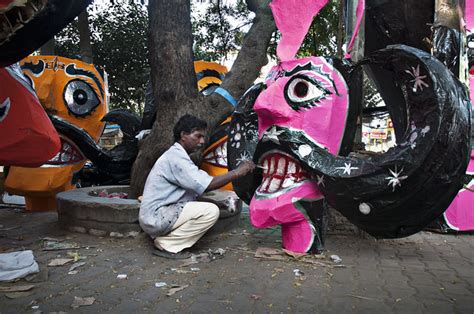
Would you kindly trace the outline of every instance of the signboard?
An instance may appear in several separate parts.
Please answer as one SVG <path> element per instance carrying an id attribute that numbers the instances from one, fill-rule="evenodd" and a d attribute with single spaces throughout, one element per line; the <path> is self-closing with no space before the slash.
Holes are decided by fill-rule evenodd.
<path id="1" fill-rule="evenodd" d="M 387 135 L 388 135 L 387 131 L 383 130 L 372 130 L 370 133 L 369 138 L 372 139 L 379 139 L 383 140 L 387 139 Z"/>

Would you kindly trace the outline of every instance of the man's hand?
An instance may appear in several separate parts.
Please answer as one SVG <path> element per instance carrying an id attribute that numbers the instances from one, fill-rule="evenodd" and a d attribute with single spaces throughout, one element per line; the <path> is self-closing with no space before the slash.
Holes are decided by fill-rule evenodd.
<path id="1" fill-rule="evenodd" d="M 219 188 L 232 181 L 236 179 L 244 176 L 255 169 L 256 165 L 251 161 L 248 160 L 243 162 L 235 169 L 224 174 L 214 177 L 209 185 L 205 191 L 211 191 Z"/>
<path id="2" fill-rule="evenodd" d="M 243 161 L 234 171 L 236 174 L 238 178 L 242 177 L 251 172 L 255 169 L 256 165 L 250 160 L 245 160 L 247 161 Z"/>

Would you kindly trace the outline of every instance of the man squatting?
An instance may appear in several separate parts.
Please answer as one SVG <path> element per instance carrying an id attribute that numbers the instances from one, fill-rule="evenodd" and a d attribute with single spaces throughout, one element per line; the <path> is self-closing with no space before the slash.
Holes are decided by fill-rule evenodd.
<path id="1" fill-rule="evenodd" d="M 219 176 L 213 177 L 196 166 L 189 156 L 203 147 L 207 123 L 191 115 L 183 115 L 174 127 L 173 132 L 175 142 L 155 163 L 147 178 L 145 185 L 139 213 L 139 223 L 143 230 L 152 238 L 157 249 L 154 254 L 165 257 L 178 258 L 188 256 L 180 251 L 192 246 L 217 222 L 219 215 L 219 207 L 212 203 L 195 201 L 197 197 L 205 192 L 217 189 L 236 179 L 241 177 L 254 170 L 255 164 L 251 161 L 244 161 L 235 169 Z"/>

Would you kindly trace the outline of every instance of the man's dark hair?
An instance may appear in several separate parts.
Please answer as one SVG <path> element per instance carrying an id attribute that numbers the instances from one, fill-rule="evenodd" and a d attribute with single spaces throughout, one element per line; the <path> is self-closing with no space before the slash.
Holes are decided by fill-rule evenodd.
<path id="1" fill-rule="evenodd" d="M 194 131 L 195 130 L 203 130 L 207 128 L 207 123 L 204 121 L 194 116 L 187 114 L 183 116 L 182 116 L 175 125 L 173 129 L 174 140 L 177 142 L 181 139 L 181 132 L 190 133 Z"/>

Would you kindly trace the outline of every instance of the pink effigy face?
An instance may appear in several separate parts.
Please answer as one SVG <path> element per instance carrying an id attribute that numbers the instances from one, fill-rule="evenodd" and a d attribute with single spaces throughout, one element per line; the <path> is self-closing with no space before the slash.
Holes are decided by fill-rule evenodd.
<path id="1" fill-rule="evenodd" d="M 322 57 L 309 57 L 307 58 L 283 62 L 272 68 L 266 80 L 267 89 L 260 94 L 255 103 L 254 108 L 258 115 L 259 129 L 259 139 L 263 137 L 265 132 L 275 125 L 304 131 L 309 138 L 320 145 L 326 147 L 332 154 L 337 154 L 344 130 L 348 106 L 348 90 L 345 81 L 340 73 Z"/>
<path id="2" fill-rule="evenodd" d="M 258 116 L 258 136 L 261 143 L 272 142 L 271 149 L 260 156 L 258 163 L 263 170 L 263 179 L 250 204 L 250 218 L 253 226 L 261 228 L 282 224 L 283 247 L 295 252 L 306 252 L 311 247 L 315 230 L 299 203 L 301 201 L 311 201 L 323 198 L 317 186 L 325 183 L 302 168 L 298 159 L 278 148 L 279 142 L 278 138 L 281 128 L 303 131 L 308 140 L 336 155 L 338 154 L 344 132 L 349 103 L 348 89 L 343 76 L 323 57 L 310 57 L 280 63 L 271 70 L 266 81 L 267 88 L 259 95 L 253 108 Z M 300 150 L 310 149 L 309 145 L 302 144 Z"/>

